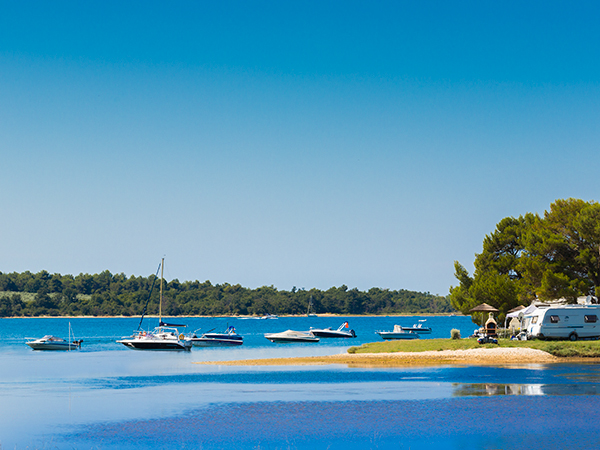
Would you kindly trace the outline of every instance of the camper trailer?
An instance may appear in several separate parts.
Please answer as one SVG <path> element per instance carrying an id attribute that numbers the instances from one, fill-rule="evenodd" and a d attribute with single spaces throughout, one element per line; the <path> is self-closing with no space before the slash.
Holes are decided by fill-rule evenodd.
<path id="1" fill-rule="evenodd" d="M 523 317 L 523 328 L 526 329 L 528 338 L 551 339 L 569 339 L 573 341 L 584 338 L 596 338 L 600 337 L 600 305 L 574 305 L 553 306 L 538 308 Z"/>

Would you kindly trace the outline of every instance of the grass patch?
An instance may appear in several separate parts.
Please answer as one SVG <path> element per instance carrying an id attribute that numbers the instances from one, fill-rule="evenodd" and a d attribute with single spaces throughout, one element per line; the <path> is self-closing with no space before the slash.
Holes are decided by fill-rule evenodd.
<path id="1" fill-rule="evenodd" d="M 544 341 L 540 340 L 522 341 L 515 341 L 507 339 L 499 339 L 499 345 L 489 344 L 481 345 L 474 339 L 420 339 L 416 340 L 404 341 L 399 340 L 368 343 L 348 349 L 348 353 L 381 353 L 456 350 L 465 350 L 474 348 L 485 347 L 491 348 L 498 347 L 511 348 L 518 347 L 538 349 L 557 357 L 600 358 L 600 340 L 588 341 Z"/>

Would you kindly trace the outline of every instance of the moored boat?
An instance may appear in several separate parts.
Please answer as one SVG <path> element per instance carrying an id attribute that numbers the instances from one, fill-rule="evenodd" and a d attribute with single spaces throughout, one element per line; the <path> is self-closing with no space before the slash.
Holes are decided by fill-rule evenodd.
<path id="1" fill-rule="evenodd" d="M 189 340 L 191 341 L 194 346 L 206 347 L 213 346 L 237 346 L 243 344 L 243 337 L 237 334 L 235 328 L 230 325 L 224 333 L 214 333 L 208 332 L 203 334 L 199 337 L 194 334 Z"/>
<path id="2" fill-rule="evenodd" d="M 191 349 L 192 343 L 186 339 L 184 335 L 175 327 L 166 326 L 169 325 L 162 322 L 160 326 L 149 332 L 143 331 L 138 331 L 131 336 L 123 338 L 115 342 L 121 343 L 127 347 L 136 350 L 146 350 L 183 351 Z"/>
<path id="3" fill-rule="evenodd" d="M 424 322 L 426 322 L 426 318 L 418 321 L 420 323 L 416 324 L 415 324 L 411 327 L 402 327 L 403 329 L 407 331 L 411 331 L 420 334 L 430 334 L 433 330 L 429 327 L 424 326 Z"/>
<path id="4" fill-rule="evenodd" d="M 288 330 L 283 332 L 266 334 L 263 336 L 272 342 L 279 342 L 283 343 L 288 342 L 319 342 L 319 338 L 310 332 L 303 332 L 291 330 Z"/>
<path id="5" fill-rule="evenodd" d="M 68 336 L 69 334 L 68 341 L 52 335 L 46 335 L 43 337 L 38 339 L 28 338 L 29 339 L 34 339 L 25 343 L 34 350 L 66 350 L 66 351 L 79 349 L 83 340 L 75 340 L 71 328 L 71 323 L 69 322 Z M 73 340 L 70 339 L 73 335 Z"/>
<path id="6" fill-rule="evenodd" d="M 179 332 L 178 327 L 185 327 L 185 325 L 163 323 L 162 318 L 163 282 L 164 258 L 162 258 L 159 268 L 161 272 L 160 283 L 159 310 L 159 326 L 152 331 L 141 331 L 140 329 L 152 291 L 154 284 L 152 285 L 148 299 L 137 330 L 131 336 L 125 337 L 115 342 L 122 344 L 131 349 L 138 350 L 182 351 L 188 351 L 192 348 L 192 343 L 184 334 Z"/>
<path id="7" fill-rule="evenodd" d="M 398 339 L 408 340 L 413 339 L 419 339 L 419 334 L 412 331 L 407 331 L 399 325 L 395 325 L 393 331 L 386 332 L 384 331 L 377 331 L 376 333 L 380 335 L 383 339 L 387 340 Z"/>
<path id="8" fill-rule="evenodd" d="M 313 299 L 312 295 L 311 295 L 309 300 L 307 312 L 307 317 L 318 317 L 316 313 L 313 311 L 312 311 L 314 308 Z"/>
<path id="9" fill-rule="evenodd" d="M 330 327 L 321 329 L 310 328 L 310 332 L 316 336 L 326 338 L 355 338 L 356 336 L 354 329 L 349 329 L 348 330 L 349 326 L 348 322 L 344 322 L 338 329 L 334 330 Z"/>
<path id="10" fill-rule="evenodd" d="M 67 341 L 59 337 L 48 335 L 44 336 L 44 337 L 27 342 L 25 343 L 29 346 L 34 350 L 72 350 L 79 349 L 83 340 Z"/>

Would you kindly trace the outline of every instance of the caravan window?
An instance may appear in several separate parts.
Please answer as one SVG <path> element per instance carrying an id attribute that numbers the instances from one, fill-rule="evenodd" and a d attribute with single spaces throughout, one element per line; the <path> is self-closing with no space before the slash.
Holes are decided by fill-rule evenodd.
<path id="1" fill-rule="evenodd" d="M 533 324 L 536 324 L 538 320 L 538 316 L 533 316 L 531 320 L 532 325 Z"/>
<path id="2" fill-rule="evenodd" d="M 555 315 L 551 315 L 550 318 L 550 323 L 559 323 L 559 316 Z"/>
<path id="3" fill-rule="evenodd" d="M 597 322 L 597 316 L 595 315 L 584 315 L 584 322 L 587 323 L 593 323 Z"/>

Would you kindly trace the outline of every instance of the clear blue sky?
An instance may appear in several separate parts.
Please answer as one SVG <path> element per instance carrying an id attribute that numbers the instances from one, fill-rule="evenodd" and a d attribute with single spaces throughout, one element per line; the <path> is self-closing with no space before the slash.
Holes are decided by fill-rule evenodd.
<path id="1" fill-rule="evenodd" d="M 339 286 L 417 290 L 446 295 L 454 280 L 453 260 L 458 260 L 470 270 L 484 238 L 503 217 L 543 211 L 557 198 L 600 199 L 600 8 L 596 2 L 484 2 L 476 1 L 364 2 L 319 0 L 296 2 L 217 1 L 137 2 L 24 1 L 0 3 L 0 272 L 97 273 L 103 271 L 147 276 L 155 271 L 161 257 L 166 256 L 165 277 L 286 289 Z"/>

